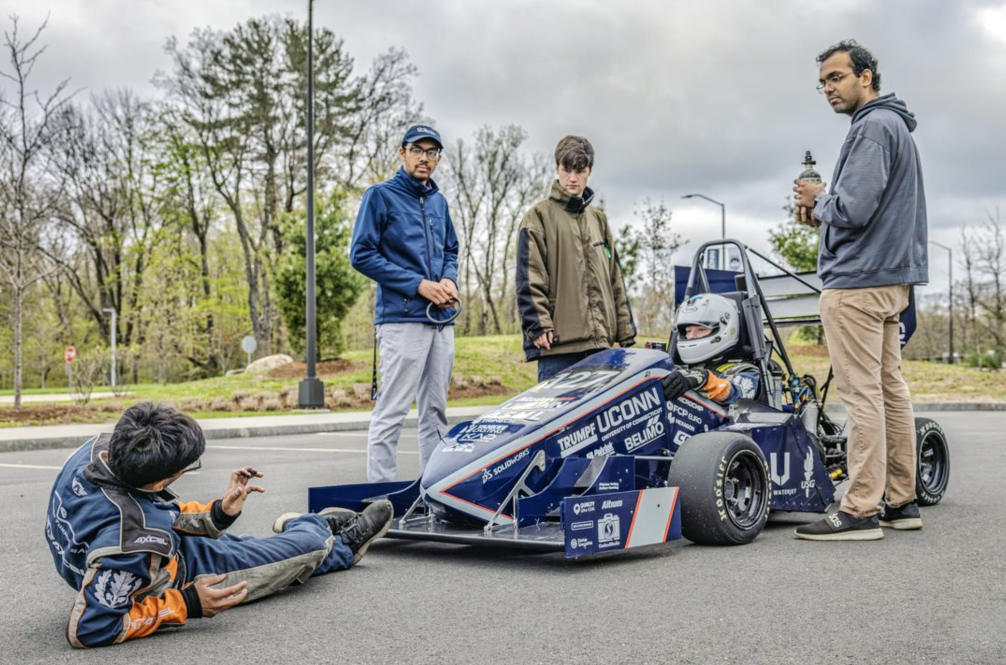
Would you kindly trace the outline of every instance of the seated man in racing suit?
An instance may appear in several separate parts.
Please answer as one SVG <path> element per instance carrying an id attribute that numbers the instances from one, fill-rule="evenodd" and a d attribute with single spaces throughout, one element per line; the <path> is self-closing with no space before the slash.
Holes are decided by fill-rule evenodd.
<path id="1" fill-rule="evenodd" d="M 248 482 L 263 475 L 249 466 L 233 471 L 224 497 L 207 504 L 182 503 L 167 487 L 186 472 L 198 468 L 205 445 L 204 434 L 196 421 L 168 407 L 142 403 L 127 409 L 111 434 L 93 438 L 71 455 L 56 479 L 47 513 L 46 536 L 58 573 L 78 592 L 68 621 L 67 638 L 73 647 L 104 646 L 150 635 L 163 625 L 180 625 L 193 618 L 210 617 L 232 606 L 258 599 L 287 586 L 330 571 L 348 569 L 361 558 L 373 540 L 386 532 L 393 515 L 389 501 L 374 502 L 360 514 L 344 509 L 327 509 L 318 514 L 284 514 L 272 526 L 279 535 L 268 538 L 222 535 L 237 518 L 249 493 L 264 491 Z"/>
<path id="2" fill-rule="evenodd" d="M 666 400 L 675 400 L 690 390 L 696 390 L 717 403 L 728 406 L 743 398 L 755 398 L 759 388 L 760 372 L 757 366 L 749 362 L 740 361 L 730 355 L 740 342 L 740 327 L 742 323 L 735 302 L 720 295 L 704 293 L 691 297 L 680 306 L 675 321 L 678 335 L 676 346 L 679 357 L 688 366 L 676 370 L 662 380 Z"/>

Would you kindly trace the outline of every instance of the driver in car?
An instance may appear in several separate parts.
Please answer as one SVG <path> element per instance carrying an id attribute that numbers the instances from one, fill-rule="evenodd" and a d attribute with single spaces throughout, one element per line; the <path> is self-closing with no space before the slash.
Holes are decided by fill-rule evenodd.
<path id="1" fill-rule="evenodd" d="M 683 303 L 676 314 L 675 323 L 678 335 L 676 349 L 685 367 L 677 369 L 661 381 L 666 400 L 676 400 L 692 389 L 722 405 L 728 406 L 743 398 L 755 398 L 759 389 L 760 371 L 755 364 L 736 358 L 740 337 L 740 318 L 737 306 L 733 301 L 720 295 L 706 293 L 693 296 Z"/>

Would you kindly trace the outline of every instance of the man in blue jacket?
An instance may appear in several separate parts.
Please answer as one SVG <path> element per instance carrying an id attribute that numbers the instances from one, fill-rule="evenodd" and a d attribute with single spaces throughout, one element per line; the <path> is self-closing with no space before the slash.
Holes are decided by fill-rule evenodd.
<path id="1" fill-rule="evenodd" d="M 377 283 L 375 322 L 381 358 L 380 367 L 382 382 L 369 428 L 367 473 L 369 482 L 394 481 L 397 467 L 396 451 L 402 424 L 414 400 L 417 404 L 420 471 L 426 464 L 447 426 L 446 403 L 454 357 L 453 326 L 434 323 L 427 315 L 428 307 L 435 318 L 450 318 L 452 301 L 457 297 L 457 259 L 459 246 L 446 201 L 431 178 L 444 150 L 439 132 L 427 125 L 415 125 L 406 131 L 398 154 L 403 165 L 392 179 L 370 187 L 363 197 L 354 229 L 350 256 L 353 267 Z"/>
<path id="2" fill-rule="evenodd" d="M 869 540 L 883 538 L 882 526 L 902 530 L 922 528 L 916 501 L 916 462 L 914 417 L 909 389 L 901 373 L 899 314 L 908 307 L 911 285 L 927 283 L 927 220 L 922 170 L 918 151 L 911 134 L 918 122 L 894 94 L 879 96 L 880 78 L 876 60 L 868 50 L 851 40 L 834 45 L 819 56 L 820 72 L 819 87 L 836 113 L 851 115 L 852 123 L 836 165 L 831 190 L 826 193 L 824 185 L 797 180 L 794 191 L 801 221 L 821 228 L 818 269 L 824 287 L 819 306 L 838 387 L 848 412 L 848 457 L 850 486 L 838 510 L 820 521 L 797 529 L 797 537 L 809 540 Z"/>

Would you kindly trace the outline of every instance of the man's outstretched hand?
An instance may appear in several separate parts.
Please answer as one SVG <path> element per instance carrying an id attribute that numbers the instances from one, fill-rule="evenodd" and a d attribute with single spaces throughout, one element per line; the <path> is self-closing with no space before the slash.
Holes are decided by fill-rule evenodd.
<path id="1" fill-rule="evenodd" d="M 224 513 L 230 516 L 236 516 L 242 511 L 245 500 L 251 492 L 264 492 L 264 488 L 254 485 L 247 485 L 252 478 L 260 478 L 264 475 L 249 465 L 235 470 L 231 473 L 229 485 L 221 501 L 221 507 Z"/>
<path id="2" fill-rule="evenodd" d="M 690 390 L 695 390 L 705 385 L 707 378 L 707 370 L 676 370 L 662 379 L 663 392 L 667 400 L 674 400 L 680 397 Z"/>
<path id="3" fill-rule="evenodd" d="M 248 597 L 247 580 L 228 587 L 216 588 L 213 586 L 225 582 L 226 576 L 221 574 L 198 579 L 194 584 L 201 604 L 203 617 L 211 617 L 244 601 Z"/>

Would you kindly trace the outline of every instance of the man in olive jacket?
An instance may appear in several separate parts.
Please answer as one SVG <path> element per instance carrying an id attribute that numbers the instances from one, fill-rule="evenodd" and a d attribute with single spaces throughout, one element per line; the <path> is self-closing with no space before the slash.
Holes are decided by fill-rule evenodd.
<path id="1" fill-rule="evenodd" d="M 624 347 L 634 344 L 636 332 L 610 229 L 605 214 L 591 204 L 594 194 L 587 184 L 594 160 L 594 150 L 587 138 L 568 135 L 559 142 L 555 153 L 557 176 L 548 198 L 535 205 L 524 217 L 520 226 L 515 280 L 527 361 L 537 359 L 539 383 L 595 352 L 611 347 L 615 342 Z"/>

